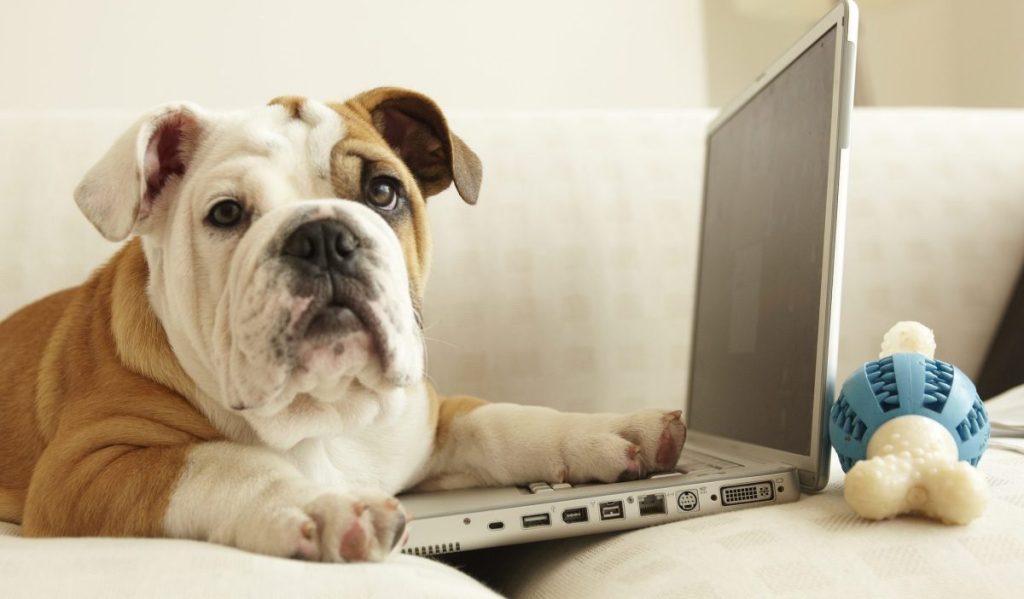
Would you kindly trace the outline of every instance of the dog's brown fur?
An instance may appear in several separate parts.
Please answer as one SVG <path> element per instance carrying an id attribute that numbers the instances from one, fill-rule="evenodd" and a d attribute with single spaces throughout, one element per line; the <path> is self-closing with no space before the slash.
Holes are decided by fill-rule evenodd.
<path id="1" fill-rule="evenodd" d="M 0 380 L 14 382 L 4 392 L 3 411 L 8 416 L 0 421 L 0 519 L 22 523 L 25 535 L 158 535 L 166 506 L 189 444 L 220 438 L 219 434 L 186 399 L 193 385 L 178 364 L 144 293 L 148 273 L 140 241 L 135 238 L 82 286 L 54 294 L 17 312 L 0 325 L 0 336 L 5 350 L 0 365 Z"/>

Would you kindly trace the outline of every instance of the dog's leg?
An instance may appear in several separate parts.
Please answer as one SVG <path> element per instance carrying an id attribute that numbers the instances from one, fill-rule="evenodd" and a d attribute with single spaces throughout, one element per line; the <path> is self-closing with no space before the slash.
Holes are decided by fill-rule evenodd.
<path id="1" fill-rule="evenodd" d="M 167 532 L 173 536 L 207 540 L 266 554 L 327 561 L 378 561 L 388 556 L 403 539 L 407 517 L 397 499 L 381 491 L 363 489 L 356 491 L 326 489 L 308 480 L 292 464 L 266 449 L 229 443 L 207 443 L 190 450 L 186 468 L 172 496 L 164 522 Z"/>
<path id="2" fill-rule="evenodd" d="M 448 397 L 441 399 L 434 450 L 427 475 L 417 488 L 424 490 L 449 489 L 476 486 L 523 484 L 536 481 L 559 482 L 614 481 L 641 478 L 651 471 L 670 470 L 675 466 L 685 440 L 686 430 L 679 411 L 646 410 L 628 414 L 592 414 L 566 413 L 543 407 L 488 403 L 468 397 Z"/>
<path id="3" fill-rule="evenodd" d="M 48 448 L 38 466 L 25 509 L 24 533 L 29 536 L 163 536 L 211 541 L 263 554 L 328 561 L 383 560 L 397 547 L 405 531 L 406 515 L 396 499 L 380 491 L 351 492 L 323 488 L 307 480 L 294 465 L 268 449 L 225 442 L 211 442 L 161 447 L 109 446 L 73 460 L 49 451 L 62 445 L 58 442 Z"/>

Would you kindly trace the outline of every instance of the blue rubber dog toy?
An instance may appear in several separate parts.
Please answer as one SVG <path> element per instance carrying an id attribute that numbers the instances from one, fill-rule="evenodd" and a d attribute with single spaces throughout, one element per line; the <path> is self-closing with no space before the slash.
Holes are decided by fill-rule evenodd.
<path id="1" fill-rule="evenodd" d="M 843 497 L 860 516 L 877 521 L 907 513 L 921 514 L 951 524 L 966 524 L 981 515 L 991 497 L 986 478 L 975 468 L 987 446 L 991 431 L 988 416 L 972 382 L 962 371 L 947 363 L 934 359 L 934 334 L 918 322 L 900 322 L 885 335 L 879 360 L 864 364 L 845 381 L 839 397 L 831 409 L 829 427 L 831 442 L 846 473 Z"/>
<path id="2" fill-rule="evenodd" d="M 831 409 L 829 430 L 832 443 L 845 473 L 858 461 L 866 457 L 868 441 L 882 424 L 900 416 L 921 415 L 936 421 L 948 430 L 958 447 L 959 459 L 976 466 L 987 446 L 991 430 L 987 414 L 973 383 L 965 374 L 953 365 L 930 358 L 927 354 L 914 351 L 894 353 L 878 360 L 866 363 L 845 381 L 838 399 Z M 933 336 L 930 350 L 923 348 L 930 354 L 934 352 Z M 887 353 L 883 344 L 883 355 Z"/>

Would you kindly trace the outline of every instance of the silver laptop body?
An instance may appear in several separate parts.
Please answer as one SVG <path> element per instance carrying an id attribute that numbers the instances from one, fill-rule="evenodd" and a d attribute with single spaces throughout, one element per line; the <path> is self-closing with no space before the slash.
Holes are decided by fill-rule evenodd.
<path id="1" fill-rule="evenodd" d="M 853 92 L 858 9 L 852 0 L 836 6 L 719 115 L 709 127 L 706 144 L 704 194 L 686 420 L 690 433 L 676 471 L 630 482 L 580 485 L 535 483 L 525 487 L 492 488 L 410 494 L 400 498 L 413 515 L 404 554 L 429 555 L 635 528 L 732 510 L 797 501 L 801 491 L 819 491 L 828 481 L 829 453 L 826 417 L 832 400 L 838 347 L 838 325 L 850 120 Z"/>

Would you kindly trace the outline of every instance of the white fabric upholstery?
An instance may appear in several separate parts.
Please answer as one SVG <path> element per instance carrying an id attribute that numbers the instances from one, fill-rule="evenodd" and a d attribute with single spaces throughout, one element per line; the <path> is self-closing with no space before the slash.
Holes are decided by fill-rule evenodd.
<path id="1" fill-rule="evenodd" d="M 454 129 L 480 154 L 486 169 L 480 205 L 469 209 L 450 191 L 431 201 L 436 263 L 425 308 L 430 372 L 442 391 L 586 411 L 677 405 L 685 395 L 704 131 L 710 111 L 655 113 L 453 114 Z M 855 116 L 839 376 L 876 355 L 881 334 L 897 320 L 919 319 L 937 331 L 938 356 L 976 374 L 1024 253 L 1024 112 L 952 110 L 859 110 Z M 805 580 L 804 594 L 897 596 L 914 588 L 1002 593 L 998 583 L 1020 570 L 1024 547 L 1024 469 L 1007 454 L 994 451 L 981 462 L 999 500 L 979 522 L 967 528 L 947 528 L 914 520 L 871 525 L 849 515 L 835 489 L 792 505 L 720 516 L 622 535 L 592 547 L 589 540 L 530 546 L 517 591 L 524 596 L 638 594 L 673 580 L 669 595 L 746 592 L 756 597 L 781 589 L 785 579 Z M 155 589 L 181 596 L 255 594 L 316 596 L 374 594 L 486 596 L 485 588 L 436 564 L 405 557 L 383 566 L 330 567 L 258 557 L 215 546 L 178 541 L 130 540 L 27 540 L 0 538 L 0 581 L 49 595 L 151 595 Z M 80 281 L 115 250 L 79 215 L 70 195 L 77 180 L 136 115 L 69 113 L 0 116 L 0 318 L 34 298 Z M 631 558 L 630 547 L 659 542 L 663 552 Z"/>
<path id="2" fill-rule="evenodd" d="M 842 498 L 842 473 L 836 460 L 832 467 L 837 474 L 824 492 L 789 504 L 733 512 L 614 535 L 560 540 L 509 551 L 502 569 L 512 574 L 499 580 L 500 588 L 510 596 L 525 599 L 562 599 L 566 597 L 682 597 L 693 599 L 730 597 L 881 598 L 937 598 L 951 597 L 1020 598 L 1024 566 L 1024 456 L 991 448 L 978 465 L 991 484 L 993 497 L 985 513 L 969 526 L 950 526 L 914 516 L 873 523 L 858 517 Z"/>
<path id="3" fill-rule="evenodd" d="M 320 564 L 261 556 L 222 546 L 192 541 L 161 539 L 25 539 L 16 537 L 17 527 L 0 523 L 0 596 L 7 598 L 71 597 L 78 598 L 138 597 L 203 598 L 256 597 L 344 598 L 411 597 L 493 599 L 499 596 L 467 575 L 429 559 L 401 555 L 381 564 Z"/>

